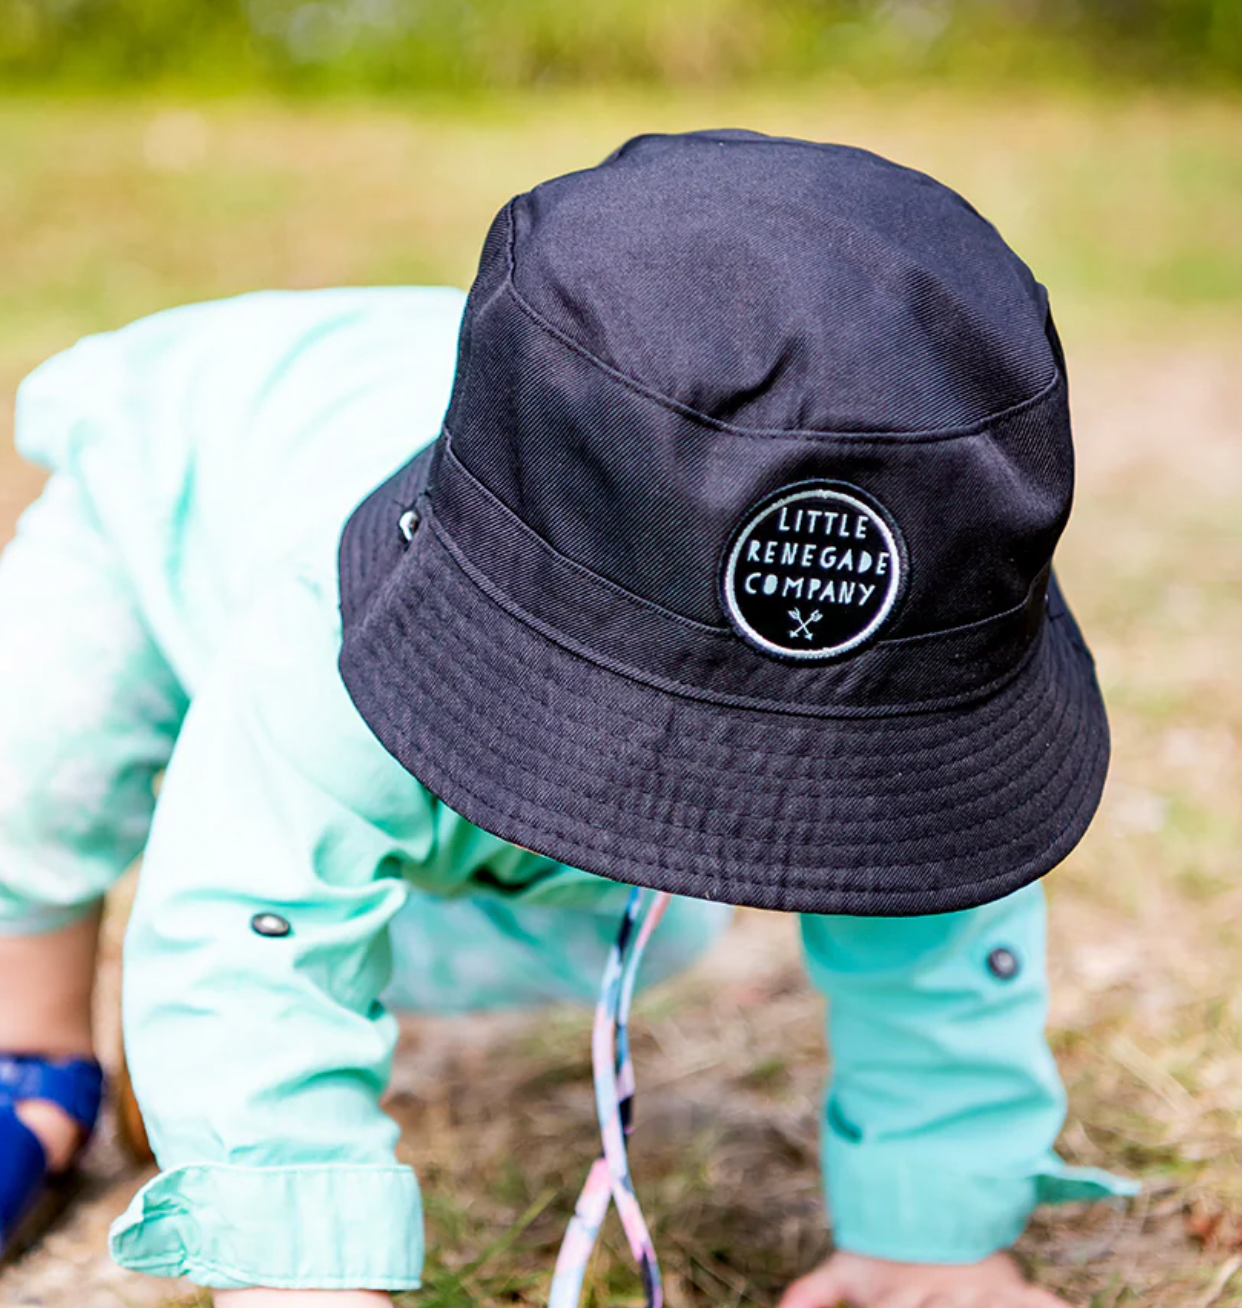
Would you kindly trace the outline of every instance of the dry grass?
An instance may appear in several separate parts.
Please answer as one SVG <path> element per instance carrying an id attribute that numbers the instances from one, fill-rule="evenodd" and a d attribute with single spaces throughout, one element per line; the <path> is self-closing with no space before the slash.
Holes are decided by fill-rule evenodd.
<path id="1" fill-rule="evenodd" d="M 1053 877 L 1054 1037 L 1072 1095 L 1063 1148 L 1073 1160 L 1127 1169 L 1147 1181 L 1147 1195 L 1128 1212 L 1048 1213 L 1038 1218 L 1022 1249 L 1048 1285 L 1093 1308 L 1242 1306 L 1242 1022 L 1242 371 L 1242 111 L 1228 105 L 829 101 L 530 101 L 475 111 L 219 106 L 0 104 L 0 385 L 78 334 L 175 301 L 258 286 L 394 280 L 467 280 L 487 217 L 510 192 L 544 174 L 593 160 L 632 129 L 730 121 L 867 143 L 953 180 L 994 217 L 1050 283 L 1068 335 L 1081 466 L 1080 504 L 1062 556 L 1062 578 L 1096 649 L 1114 723 L 1115 763 L 1102 816 L 1072 861 Z M 788 920 L 747 914 L 724 957 L 644 1002 L 639 1026 L 640 1117 L 635 1163 L 676 1304 L 766 1303 L 826 1247 L 815 1160 L 815 1105 L 825 1069 L 818 1008 L 791 957 Z M 422 1305 L 540 1303 L 557 1238 L 595 1144 L 583 1016 L 558 1012 L 538 1019 L 419 1025 L 402 1048 L 393 1106 L 425 1185 L 432 1256 Z M 137 1182 L 105 1140 L 93 1164 L 93 1200 L 31 1260 L 0 1280 L 0 1303 L 151 1304 L 159 1291 L 105 1270 L 102 1230 Z M 636 1303 L 636 1288 L 615 1231 L 590 1280 L 594 1303 Z M 0 443 L 0 540 L 39 479 L 13 459 Z"/>

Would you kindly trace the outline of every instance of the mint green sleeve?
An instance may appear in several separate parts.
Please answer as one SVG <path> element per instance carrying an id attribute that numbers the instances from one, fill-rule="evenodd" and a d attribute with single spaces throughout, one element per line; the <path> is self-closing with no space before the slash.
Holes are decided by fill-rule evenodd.
<path id="1" fill-rule="evenodd" d="M 962 913 L 899 919 L 802 916 L 802 932 L 810 976 L 829 1001 L 828 1029 L 833 1071 L 822 1126 L 822 1154 L 828 1205 L 837 1248 L 896 1261 L 952 1263 L 974 1262 L 1015 1243 L 1037 1204 L 1135 1194 L 1136 1186 L 1098 1170 L 1068 1167 L 1052 1150 L 1065 1116 L 1065 1095 L 1045 1034 L 1048 998 L 1045 959 L 1045 909 L 1042 888 L 1035 885 L 994 904 Z"/>
<path id="2" fill-rule="evenodd" d="M 191 706 L 161 791 L 125 951 L 124 1025 L 131 1072 L 161 1170 L 113 1227 L 112 1254 L 123 1267 L 217 1287 L 410 1289 L 418 1286 L 424 1245 L 416 1174 L 395 1157 L 398 1130 L 381 1108 L 397 1030 L 379 999 L 392 973 L 388 925 L 407 899 L 402 862 L 431 846 L 431 805 L 404 793 L 393 825 L 371 819 L 362 795 L 382 803 L 385 789 L 399 783 L 381 749 L 357 723 L 335 670 L 330 596 L 314 593 L 314 580 L 302 576 L 265 591 L 235 628 Z M 257 913 L 277 913 L 293 928 L 283 939 L 255 933 L 250 920 Z"/>

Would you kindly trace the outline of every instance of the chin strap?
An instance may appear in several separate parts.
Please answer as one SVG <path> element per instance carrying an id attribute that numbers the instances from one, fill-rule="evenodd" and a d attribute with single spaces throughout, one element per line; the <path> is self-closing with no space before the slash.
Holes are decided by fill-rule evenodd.
<path id="1" fill-rule="evenodd" d="M 611 1200 L 615 1203 L 632 1254 L 639 1267 L 648 1308 L 663 1308 L 663 1293 L 656 1253 L 631 1181 L 626 1141 L 632 1129 L 635 1081 L 628 1036 L 628 1018 L 638 969 L 648 941 L 668 906 L 669 895 L 636 888 L 630 897 L 618 936 L 606 964 L 594 1025 L 593 1052 L 595 1094 L 604 1150 L 590 1171 L 559 1252 L 549 1298 L 549 1308 L 577 1308 L 585 1273 Z"/>

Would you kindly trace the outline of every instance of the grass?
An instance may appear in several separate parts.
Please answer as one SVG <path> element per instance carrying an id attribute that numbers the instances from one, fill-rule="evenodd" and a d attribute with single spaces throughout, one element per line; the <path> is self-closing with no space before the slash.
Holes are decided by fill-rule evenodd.
<path id="1" fill-rule="evenodd" d="M 1079 505 L 1060 560 L 1063 580 L 1096 651 L 1115 729 L 1114 767 L 1102 815 L 1068 866 L 1053 877 L 1054 1041 L 1072 1094 L 1063 1152 L 1075 1161 L 1129 1169 L 1149 1186 L 1129 1212 L 1042 1213 L 1021 1248 L 1047 1285 L 1092 1308 L 1242 1306 L 1242 1158 L 1242 677 L 1242 375 L 1237 367 L 1242 338 L 1242 105 L 1195 99 L 1039 99 L 835 92 L 696 94 L 548 94 L 459 107 L 449 104 L 0 100 L 0 388 L 77 336 L 180 301 L 263 286 L 402 281 L 467 282 L 489 216 L 510 193 L 552 173 L 592 162 L 632 131 L 730 123 L 861 143 L 944 177 L 989 214 L 1050 286 L 1069 350 L 1080 456 Z M 818 1006 L 792 960 L 786 920 L 747 915 L 727 959 L 644 1002 L 637 1046 L 642 1096 L 635 1162 L 676 1305 L 765 1303 L 827 1248 L 815 1159 L 815 1106 L 825 1068 Z M 557 1239 L 595 1144 L 584 1017 L 557 1012 L 537 1021 L 419 1025 L 402 1052 L 393 1109 L 426 1187 L 431 1258 L 420 1306 L 542 1303 Z M 637 1303 L 637 1289 L 615 1228 L 587 1283 L 593 1304 Z M 0 540 L 40 479 L 17 462 L 0 427 Z"/>
<path id="2" fill-rule="evenodd" d="M 485 101 L 466 111 L 446 102 L 394 106 L 230 101 L 185 106 L 155 101 L 0 100 L 0 227 L 5 275 L 0 284 L 0 352 L 25 363 L 79 334 L 191 297 L 215 296 L 259 285 L 316 285 L 326 282 L 469 281 L 487 219 L 511 193 L 553 173 L 592 163 L 632 132 L 736 124 L 867 145 L 944 177 L 986 211 L 1046 280 L 1068 321 L 1094 326 L 1097 314 L 1144 320 L 1188 313 L 1226 315 L 1242 301 L 1242 245 L 1235 237 L 1242 182 L 1241 106 L 1230 102 L 1006 99 L 923 93 L 911 104 L 896 91 L 880 96 L 825 90 L 787 99 L 757 94 L 645 95 L 564 93 Z"/>

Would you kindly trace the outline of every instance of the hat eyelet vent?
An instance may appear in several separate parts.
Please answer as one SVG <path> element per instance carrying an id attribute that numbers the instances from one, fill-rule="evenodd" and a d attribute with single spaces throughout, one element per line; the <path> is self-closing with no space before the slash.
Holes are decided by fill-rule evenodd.
<path id="1" fill-rule="evenodd" d="M 398 521 L 398 528 L 403 539 L 407 544 L 411 542 L 420 524 L 420 516 L 415 510 L 410 509 L 403 512 Z"/>

